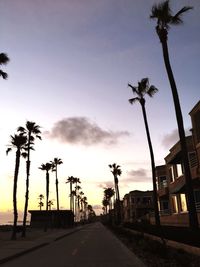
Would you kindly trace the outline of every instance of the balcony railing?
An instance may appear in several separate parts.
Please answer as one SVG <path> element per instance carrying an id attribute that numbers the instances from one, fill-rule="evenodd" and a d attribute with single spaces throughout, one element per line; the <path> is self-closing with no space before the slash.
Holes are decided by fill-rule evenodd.
<path id="1" fill-rule="evenodd" d="M 199 213 L 200 211 L 200 202 L 195 202 L 196 209 Z"/>

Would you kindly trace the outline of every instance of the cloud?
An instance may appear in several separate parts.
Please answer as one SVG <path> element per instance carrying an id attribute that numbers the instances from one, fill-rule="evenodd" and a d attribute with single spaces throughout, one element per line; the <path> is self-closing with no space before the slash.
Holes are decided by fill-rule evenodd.
<path id="1" fill-rule="evenodd" d="M 170 149 L 171 147 L 179 141 L 179 136 L 177 128 L 176 130 L 175 128 L 172 132 L 163 136 L 162 143 L 163 147 Z M 189 128 L 188 127 L 185 131 L 186 135 L 191 135 Z"/>
<path id="2" fill-rule="evenodd" d="M 113 182 L 111 181 L 105 181 L 103 182 L 102 182 L 97 185 L 98 187 L 103 189 L 106 188 L 113 188 L 114 186 L 114 180 Z"/>
<path id="3" fill-rule="evenodd" d="M 150 180 L 150 178 L 147 173 L 147 170 L 143 169 L 144 168 L 140 168 L 136 170 L 131 170 L 127 172 L 127 177 L 128 178 L 124 179 L 124 182 L 128 183 L 129 182 L 149 182 Z"/>
<path id="4" fill-rule="evenodd" d="M 88 118 L 84 117 L 69 117 L 56 122 L 50 132 L 45 132 L 45 133 L 49 138 L 56 139 L 64 143 L 76 144 L 80 144 L 88 146 L 95 145 L 103 143 L 108 145 L 115 144 L 117 143 L 119 138 L 125 136 L 129 136 L 129 133 L 127 131 L 123 131 L 117 132 L 105 130 L 103 129 L 95 123 L 90 121 Z"/>

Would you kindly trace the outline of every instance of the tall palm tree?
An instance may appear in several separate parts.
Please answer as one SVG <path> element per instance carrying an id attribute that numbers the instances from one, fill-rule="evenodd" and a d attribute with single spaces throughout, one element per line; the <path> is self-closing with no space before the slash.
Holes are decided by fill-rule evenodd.
<path id="1" fill-rule="evenodd" d="M 66 182 L 67 183 L 71 184 L 70 185 L 70 210 L 73 210 L 73 200 L 72 191 L 72 187 L 75 182 L 75 177 L 71 176 L 69 176 Z"/>
<path id="2" fill-rule="evenodd" d="M 18 178 L 20 163 L 20 158 L 21 156 L 26 157 L 27 155 L 25 151 L 25 146 L 27 141 L 27 137 L 22 134 L 17 135 L 16 133 L 13 137 L 11 134 L 11 138 L 10 145 L 7 150 L 6 153 L 7 154 L 14 148 L 16 149 L 16 153 L 15 168 L 14 175 L 13 194 L 13 202 L 14 216 L 14 220 L 12 234 L 11 238 L 12 240 L 16 240 L 17 226 L 18 215 L 17 204 L 17 186 Z"/>
<path id="3" fill-rule="evenodd" d="M 145 101 L 145 96 L 146 94 L 151 97 L 159 90 L 153 85 L 149 85 L 149 79 L 147 78 L 143 78 L 139 83 L 138 81 L 138 86 L 133 86 L 130 84 L 127 85 L 132 89 L 134 95 L 136 95 L 137 96 L 128 101 L 132 104 L 136 102 L 138 102 L 141 104 L 144 121 L 147 137 L 148 144 L 150 153 L 151 163 L 152 174 L 153 188 L 154 212 L 155 212 L 155 222 L 157 227 L 160 227 L 160 221 L 158 205 L 157 196 L 156 180 L 155 165 L 154 154 L 151 140 L 147 117 L 145 105 L 146 99 Z"/>
<path id="4" fill-rule="evenodd" d="M 58 165 L 63 164 L 62 160 L 59 158 L 55 158 L 53 159 L 55 160 L 51 161 L 52 165 L 52 171 L 55 171 L 56 177 L 56 189 L 57 205 L 57 210 L 59 210 L 59 197 L 58 182 L 57 167 Z"/>
<path id="5" fill-rule="evenodd" d="M 9 58 L 6 53 L 0 53 L 0 65 L 5 65 L 9 62 Z M 0 70 L 0 75 L 3 79 L 7 79 L 8 75 L 8 74 L 1 69 Z"/>
<path id="6" fill-rule="evenodd" d="M 29 185 L 30 167 L 30 151 L 35 149 L 33 148 L 34 142 L 36 137 L 37 138 L 41 140 L 41 135 L 40 137 L 41 132 L 40 130 L 40 126 L 35 123 L 36 122 L 27 121 L 26 124 L 25 128 L 21 126 L 19 127 L 18 127 L 17 131 L 24 135 L 26 135 L 27 139 L 26 149 L 27 153 L 26 170 L 26 185 L 25 202 L 24 209 L 23 224 L 22 237 L 25 237 L 26 235 L 26 224 L 28 208 L 29 192 Z"/>
<path id="7" fill-rule="evenodd" d="M 119 224 L 121 221 L 121 213 L 120 198 L 118 182 L 118 175 L 119 177 L 122 173 L 121 168 L 120 170 L 120 166 L 115 163 L 114 164 L 110 164 L 109 166 L 114 177 L 115 190 L 116 198 L 116 202 L 117 218 L 117 223 Z"/>
<path id="8" fill-rule="evenodd" d="M 104 197 L 107 201 L 108 199 L 109 205 L 109 210 L 113 209 L 112 208 L 112 197 L 114 196 L 115 192 L 113 188 L 105 188 L 104 191 Z"/>
<path id="9" fill-rule="evenodd" d="M 169 57 L 168 46 L 167 39 L 168 41 L 168 32 L 171 25 L 178 25 L 183 23 L 182 15 L 193 8 L 189 6 L 185 6 L 181 9 L 174 15 L 173 15 L 170 7 L 169 0 L 168 0 L 159 4 L 155 4 L 152 8 L 150 18 L 157 20 L 156 31 L 161 42 L 164 61 L 169 81 L 173 98 L 176 116 L 177 122 L 180 141 L 182 158 L 183 161 L 184 171 L 186 183 L 187 203 L 189 214 L 189 224 L 191 229 L 198 229 L 198 221 L 195 204 L 192 183 L 190 168 L 189 164 L 187 147 L 186 143 L 184 126 L 181 108 L 177 89 L 176 84 L 172 70 Z"/>
<path id="10" fill-rule="evenodd" d="M 104 197 L 103 201 L 102 199 L 102 204 L 104 208 L 105 213 L 106 215 L 108 211 L 107 207 L 109 206 L 109 200 Z"/>
<path id="11" fill-rule="evenodd" d="M 52 168 L 52 164 L 50 163 L 45 163 L 47 164 L 43 164 L 38 168 L 46 172 L 46 211 L 48 211 L 48 207 L 49 195 L 49 172 Z"/>

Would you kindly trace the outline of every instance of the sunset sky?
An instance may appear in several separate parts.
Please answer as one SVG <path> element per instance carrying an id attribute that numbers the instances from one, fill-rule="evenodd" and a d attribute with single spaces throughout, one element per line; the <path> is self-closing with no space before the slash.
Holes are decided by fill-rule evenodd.
<path id="1" fill-rule="evenodd" d="M 12 212 L 12 193 L 15 157 L 15 150 L 7 156 L 5 152 L 10 140 L 9 136 L 15 133 L 18 126 L 24 126 L 27 120 L 33 121 L 42 127 L 42 141 L 36 141 L 35 148 L 31 155 L 30 196 L 29 209 L 38 209 L 38 194 L 45 194 L 45 173 L 37 168 L 57 156 L 65 163 L 59 166 L 58 172 L 60 195 L 60 206 L 64 209 L 69 208 L 69 184 L 64 184 L 68 176 L 80 177 L 82 190 L 88 198 L 88 202 L 96 208 L 100 208 L 103 196 L 103 187 L 113 186 L 113 177 L 107 165 L 115 162 L 121 166 L 122 172 L 119 182 L 121 198 L 131 190 L 152 190 L 150 159 L 140 104 L 131 106 L 127 100 L 133 96 L 128 84 L 137 85 L 138 80 L 149 76 L 150 82 L 160 90 L 152 99 L 147 99 L 146 106 L 156 161 L 156 165 L 162 164 L 170 148 L 178 139 L 176 131 L 177 127 L 171 93 L 163 61 L 161 45 L 155 31 L 155 22 L 149 19 L 152 4 L 161 1 L 149 0 L 14 0 L 0 0 L 1 33 L 0 52 L 6 52 L 10 58 L 10 62 L 3 69 L 9 74 L 8 80 L 0 80 L 1 95 L 0 156 L 0 212 Z M 184 16 L 184 25 L 171 28 L 168 39 L 171 61 L 179 92 L 186 132 L 191 128 L 189 112 L 199 100 L 200 40 L 200 1 L 192 0 L 171 0 L 172 9 L 176 12 L 186 4 L 195 7 Z M 25 183 L 25 162 L 22 158 L 18 185 L 18 208 L 23 211 Z M 50 199 L 55 200 L 55 175 L 53 172 L 50 176 Z"/>

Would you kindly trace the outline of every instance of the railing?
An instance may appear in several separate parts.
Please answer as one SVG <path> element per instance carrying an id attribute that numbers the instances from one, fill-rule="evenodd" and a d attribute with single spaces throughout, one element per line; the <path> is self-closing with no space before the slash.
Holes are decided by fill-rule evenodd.
<path id="1" fill-rule="evenodd" d="M 169 209 L 164 209 L 166 210 L 160 210 L 159 213 L 161 216 L 164 215 L 170 215 L 171 214 Z"/>
<path id="2" fill-rule="evenodd" d="M 196 210 L 199 211 L 200 211 L 200 202 L 195 202 Z"/>

